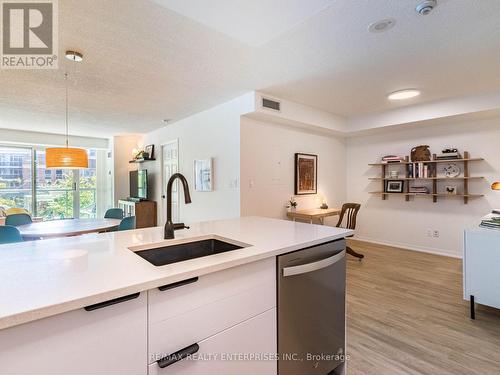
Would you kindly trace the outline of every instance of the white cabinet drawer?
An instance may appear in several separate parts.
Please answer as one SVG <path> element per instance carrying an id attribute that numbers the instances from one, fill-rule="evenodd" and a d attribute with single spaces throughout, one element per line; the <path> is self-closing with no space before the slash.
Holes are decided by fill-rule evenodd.
<path id="1" fill-rule="evenodd" d="M 276 293 L 275 258 L 265 260 L 199 277 L 198 281 L 172 289 L 161 291 L 157 289 L 149 291 L 149 363 L 153 363 L 161 357 L 172 353 L 193 343 L 198 342 L 226 329 L 276 306 Z"/>
<path id="2" fill-rule="evenodd" d="M 141 293 L 139 297 L 92 311 L 80 309 L 0 331 L 0 374 L 21 375 L 31 374 L 50 375 L 54 374 L 89 375 L 107 375 L 111 374 L 130 375 L 145 375 L 147 371 L 147 306 L 146 293 Z"/>
<path id="3" fill-rule="evenodd" d="M 244 375 L 277 375 L 277 363 L 272 356 L 276 353 L 277 347 L 276 336 L 276 307 L 261 314 L 198 343 L 200 349 L 192 357 L 176 362 L 165 368 L 160 368 L 157 363 L 149 364 L 148 375 L 227 375 L 231 374 Z M 267 356 L 266 360 L 245 360 L 248 355 L 256 355 L 262 359 Z M 245 359 L 242 355 L 247 355 Z"/>

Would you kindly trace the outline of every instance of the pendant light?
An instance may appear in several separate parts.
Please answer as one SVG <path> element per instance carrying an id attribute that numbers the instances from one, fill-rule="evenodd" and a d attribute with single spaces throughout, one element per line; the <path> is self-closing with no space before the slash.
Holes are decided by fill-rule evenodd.
<path id="1" fill-rule="evenodd" d="M 73 148 L 69 147 L 69 132 L 68 109 L 68 73 L 65 73 L 65 114 L 66 136 L 66 147 L 50 148 L 46 148 L 46 168 L 51 169 L 84 169 L 88 168 L 88 155 L 86 150 L 79 148 Z"/>

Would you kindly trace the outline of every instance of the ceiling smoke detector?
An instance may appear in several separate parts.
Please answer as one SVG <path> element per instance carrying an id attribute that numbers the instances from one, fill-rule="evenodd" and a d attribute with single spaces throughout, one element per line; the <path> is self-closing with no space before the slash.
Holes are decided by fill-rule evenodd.
<path id="1" fill-rule="evenodd" d="M 417 13 L 424 16 L 429 14 L 437 5 L 437 0 L 427 0 L 417 5 L 416 9 Z"/>
<path id="2" fill-rule="evenodd" d="M 372 33 L 378 33 L 386 31 L 390 29 L 396 24 L 396 20 L 392 18 L 388 18 L 390 19 L 385 19 L 377 21 L 369 25 L 368 30 Z"/>
<path id="3" fill-rule="evenodd" d="M 68 60 L 76 62 L 82 62 L 83 58 L 83 54 L 79 52 L 75 51 L 69 51 L 69 50 L 65 52 L 65 56 Z"/>

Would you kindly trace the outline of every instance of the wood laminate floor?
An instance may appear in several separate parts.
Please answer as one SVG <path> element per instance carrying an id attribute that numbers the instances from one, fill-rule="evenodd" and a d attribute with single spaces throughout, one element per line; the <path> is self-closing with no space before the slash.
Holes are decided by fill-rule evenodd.
<path id="1" fill-rule="evenodd" d="M 347 352 L 350 356 L 348 375 L 411 375 L 415 374 L 436 375 L 500 375 L 500 311 L 486 306 L 477 306 L 475 322 L 469 319 L 469 304 L 462 299 L 462 262 L 457 259 L 360 242 L 351 240 L 352 248 L 366 255 L 362 262 L 348 256 L 347 287 Z"/>

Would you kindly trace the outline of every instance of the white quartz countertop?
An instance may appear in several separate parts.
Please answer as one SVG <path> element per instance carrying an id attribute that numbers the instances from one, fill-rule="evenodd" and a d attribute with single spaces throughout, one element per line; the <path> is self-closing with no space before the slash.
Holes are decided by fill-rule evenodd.
<path id="1" fill-rule="evenodd" d="M 80 308 L 130 294 L 152 289 L 163 285 L 206 274 L 285 253 L 328 241 L 352 235 L 354 231 L 338 228 L 257 217 L 246 217 L 234 219 L 204 222 L 191 225 L 191 229 L 175 231 L 176 240 L 163 240 L 163 227 L 150 228 L 131 231 L 94 234 L 68 238 L 0 245 L 0 329 L 6 328 Z M 154 247 L 192 240 L 206 236 L 217 236 L 251 245 L 242 249 L 157 267 L 151 264 L 128 248 Z"/>

